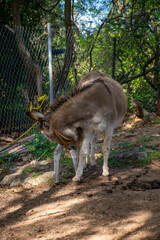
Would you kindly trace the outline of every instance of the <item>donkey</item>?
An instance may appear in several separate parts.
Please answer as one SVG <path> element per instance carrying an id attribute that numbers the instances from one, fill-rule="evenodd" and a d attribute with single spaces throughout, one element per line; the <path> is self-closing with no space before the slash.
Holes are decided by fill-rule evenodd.
<path id="1" fill-rule="evenodd" d="M 26 113 L 30 118 L 40 122 L 41 132 L 52 142 L 59 142 L 59 148 L 68 148 L 72 147 L 77 148 L 81 144 L 79 156 L 78 167 L 73 181 L 80 181 L 83 174 L 83 170 L 86 157 L 89 155 L 89 146 L 92 141 L 94 135 L 100 133 L 104 133 L 104 139 L 102 147 L 103 156 L 104 162 L 102 175 L 106 177 L 109 173 L 108 164 L 108 159 L 113 132 L 113 130 L 120 125 L 126 113 L 127 103 L 126 97 L 120 84 L 105 74 L 97 71 L 95 71 L 86 75 L 80 83 L 79 86 L 74 89 L 71 94 L 64 97 L 57 98 L 51 106 L 46 114 L 42 114 L 38 112 L 31 111 Z"/>

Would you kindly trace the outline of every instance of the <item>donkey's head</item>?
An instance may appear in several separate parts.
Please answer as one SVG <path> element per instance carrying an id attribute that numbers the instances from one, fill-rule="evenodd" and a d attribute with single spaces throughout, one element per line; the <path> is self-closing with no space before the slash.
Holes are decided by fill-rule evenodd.
<path id="1" fill-rule="evenodd" d="M 42 135 L 43 135 L 50 141 L 54 143 L 54 142 L 58 142 L 60 144 L 64 147 L 71 147 L 75 148 L 75 141 L 74 143 L 73 139 L 67 137 L 61 134 L 60 132 L 53 128 L 50 122 L 50 114 L 46 115 L 44 115 L 41 113 L 34 111 L 29 111 L 25 113 L 27 114 L 26 115 L 33 120 L 40 122 L 40 128 Z"/>
<path id="2" fill-rule="evenodd" d="M 49 124 L 49 120 L 46 116 L 39 112 L 33 111 L 27 111 L 26 114 L 28 117 L 35 121 L 39 122 L 40 124 L 40 128 L 42 135 L 43 135 L 47 138 L 52 142 L 55 142 L 56 141 L 56 137 L 51 128 L 51 125 Z"/>

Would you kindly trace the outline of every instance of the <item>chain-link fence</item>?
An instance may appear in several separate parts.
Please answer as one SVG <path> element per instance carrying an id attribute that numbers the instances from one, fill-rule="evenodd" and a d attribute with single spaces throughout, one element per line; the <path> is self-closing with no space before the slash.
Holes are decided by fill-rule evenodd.
<path id="1" fill-rule="evenodd" d="M 71 29 L 66 30 L 62 29 L 59 30 L 51 29 L 51 47 L 48 51 L 48 42 L 49 36 L 46 25 L 43 29 L 30 29 L 26 27 L 10 26 L 6 25 L 0 27 L 0 137 L 0 145 L 4 142 L 13 140 L 20 136 L 34 124 L 25 114 L 26 111 L 30 109 L 37 109 L 43 112 L 50 101 L 51 94 L 53 91 L 53 98 L 62 94 L 66 94 L 80 79 L 80 78 L 90 70 L 101 70 L 98 62 L 102 65 L 106 56 L 111 57 L 109 48 L 106 48 L 106 54 L 104 54 L 104 49 L 99 48 L 98 50 L 100 55 L 101 55 L 102 61 L 97 61 L 97 66 L 93 65 L 93 69 L 91 69 L 91 62 L 89 50 L 91 46 L 91 39 L 86 36 L 83 38 L 77 30 Z M 49 51 L 51 51 L 52 58 L 49 63 Z M 100 58 L 95 50 L 95 63 L 97 58 Z M 28 134 L 32 134 L 35 129 L 32 129 Z"/>
<path id="2" fill-rule="evenodd" d="M 78 53 L 78 41 L 74 30 L 69 29 L 67 33 L 62 29 L 56 32 L 52 30 L 52 64 L 51 62 L 53 76 L 49 76 L 48 65 L 49 65 L 48 58 L 48 39 L 47 28 L 41 29 L 29 29 L 26 27 L 10 26 L 6 25 L 0 27 L 0 136 L 1 143 L 7 140 L 11 141 L 21 135 L 33 125 L 33 123 L 25 114 L 26 110 L 33 108 L 44 111 L 43 110 L 44 105 L 48 104 L 50 95 L 49 80 L 52 81 L 53 91 L 54 97 L 61 94 L 66 94 L 69 88 L 74 86 L 81 74 L 78 75 L 77 67 L 78 59 L 76 53 Z M 49 96 L 44 102 L 44 96 Z M 33 129 L 31 130 L 29 134 L 33 133 Z M 42 102 L 45 104 L 42 106 Z"/>
<path id="3" fill-rule="evenodd" d="M 32 31 L 25 27 L 21 27 L 11 26 L 5 25 L 0 27 L 0 130 L 1 136 L 9 137 L 13 139 L 17 137 L 29 128 L 32 124 L 25 114 L 25 112 L 29 107 L 31 102 L 34 103 L 36 97 L 48 92 L 48 85 L 46 84 L 48 75 L 47 64 L 47 36 L 42 32 L 44 31 L 36 30 Z"/>

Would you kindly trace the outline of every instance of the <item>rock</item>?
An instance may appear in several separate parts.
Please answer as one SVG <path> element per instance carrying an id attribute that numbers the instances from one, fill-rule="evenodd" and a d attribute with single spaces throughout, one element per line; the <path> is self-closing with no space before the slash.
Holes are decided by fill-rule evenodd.
<path id="1" fill-rule="evenodd" d="M 20 186 L 18 185 L 24 184 L 28 184 L 34 186 L 36 186 L 42 183 L 46 183 L 52 180 L 53 180 L 53 172 L 51 171 L 43 173 L 42 172 L 39 176 L 35 177 L 34 178 L 33 174 L 24 174 L 26 173 L 20 174 L 13 174 L 5 176 L 1 182 L 1 185 Z"/>
<path id="2" fill-rule="evenodd" d="M 46 161 L 37 161 L 35 160 L 23 166 L 18 168 L 13 174 L 7 175 L 4 177 L 0 183 L 1 185 L 5 185 L 16 186 L 23 184 L 37 185 L 45 182 L 49 182 L 53 180 L 53 171 L 51 171 L 52 167 L 53 164 Z"/>
<path id="3" fill-rule="evenodd" d="M 53 172 L 51 171 L 43 173 L 41 173 L 38 177 L 34 178 L 35 177 L 26 178 L 23 182 L 23 184 L 28 184 L 34 186 L 38 186 L 39 184 L 46 183 L 52 180 L 53 180 Z"/>
<path id="4" fill-rule="evenodd" d="M 142 160 L 146 158 L 147 156 L 147 154 L 145 150 L 139 147 L 133 147 L 135 148 L 131 148 L 121 152 L 114 154 L 110 156 L 111 159 L 115 159 L 116 161 L 120 161 L 121 159 L 126 160 Z"/>
<path id="5" fill-rule="evenodd" d="M 19 184 L 23 183 L 25 176 L 25 174 L 19 174 L 15 173 L 13 174 L 12 174 L 5 176 L 1 182 L 1 185 L 5 185 L 16 186 L 21 185 Z"/>
<path id="6" fill-rule="evenodd" d="M 32 156 L 33 155 L 30 154 L 22 156 L 22 160 L 24 161 L 28 161 Z"/>

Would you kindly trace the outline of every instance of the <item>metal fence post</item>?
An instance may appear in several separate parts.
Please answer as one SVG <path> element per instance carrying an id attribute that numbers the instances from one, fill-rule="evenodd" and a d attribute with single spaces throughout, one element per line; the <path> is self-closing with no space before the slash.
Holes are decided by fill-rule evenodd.
<path id="1" fill-rule="evenodd" d="M 53 83 L 52 68 L 52 53 L 51 38 L 51 23 L 47 23 L 47 27 L 48 39 L 48 53 L 49 69 L 49 75 L 50 91 L 50 102 L 52 105 L 53 101 Z"/>

